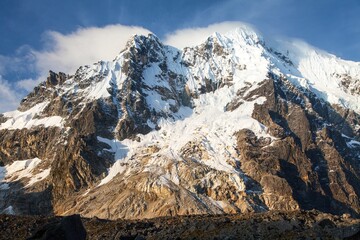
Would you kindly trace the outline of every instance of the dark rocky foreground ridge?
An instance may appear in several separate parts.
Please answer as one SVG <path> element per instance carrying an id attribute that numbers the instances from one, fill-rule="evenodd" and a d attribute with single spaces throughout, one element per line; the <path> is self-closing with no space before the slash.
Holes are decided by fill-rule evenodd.
<path id="1" fill-rule="evenodd" d="M 181 239 L 294 239 L 359 239 L 360 235 L 360 219 L 351 219 L 348 215 L 340 216 L 336 216 L 315 211 L 303 211 L 283 212 L 273 211 L 275 212 L 229 215 L 209 215 L 166 217 L 152 219 L 136 220 L 120 220 L 112 221 L 93 218 L 76 218 L 76 216 L 66 217 L 13 216 L 9 215 L 0 215 L 0 239 L 86 239 L 106 239 Z M 83 228 L 79 227 L 80 220 L 86 230 L 86 235 Z M 72 234 L 67 238 L 65 237 L 67 233 Z M 53 236 L 49 238 L 44 238 L 44 236 Z M 66 224 L 71 221 L 72 225 Z M 58 235 L 50 235 L 56 233 Z"/>
<path id="2" fill-rule="evenodd" d="M 251 34 L 241 32 L 234 38 L 215 35 L 199 46 L 180 51 L 163 44 L 154 35 L 134 37 L 115 60 L 82 67 L 72 76 L 50 72 L 48 79 L 35 88 L 21 103 L 15 115 L 7 114 L 0 116 L 0 201 L 0 212 L 21 215 L 59 215 L 80 214 L 84 217 L 108 219 L 136 219 L 183 215 L 205 215 L 234 213 L 270 212 L 260 216 L 271 216 L 273 211 L 317 210 L 337 215 L 348 214 L 357 218 L 360 213 L 360 114 L 346 105 L 330 103 L 315 88 L 300 86 L 288 72 L 297 73 L 296 63 L 283 55 L 269 50 L 264 42 Z M 339 78 L 339 89 L 345 89 L 350 99 L 359 98 L 357 76 L 346 76 L 346 84 Z M 335 77 L 341 78 L 343 74 L 331 74 Z M 179 217 L 169 221 L 179 221 L 184 218 Z M 26 159 L 32 160 L 22 166 Z M 316 69 L 323 66 L 312 65 Z M 92 220 L 84 220 L 87 225 Z"/>

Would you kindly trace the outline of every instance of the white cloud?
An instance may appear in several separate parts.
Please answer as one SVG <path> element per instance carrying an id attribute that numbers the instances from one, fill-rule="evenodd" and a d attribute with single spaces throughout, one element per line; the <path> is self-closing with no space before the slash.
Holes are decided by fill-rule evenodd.
<path id="1" fill-rule="evenodd" d="M 24 73 L 28 74 L 29 72 L 33 72 L 35 69 L 35 56 L 31 53 L 32 49 L 31 49 L 27 46 L 21 46 L 15 53 L 15 54 L 10 56 L 0 55 L 0 75 L 4 76 L 9 73 L 16 73 L 17 76 L 24 74 Z"/>
<path id="2" fill-rule="evenodd" d="M 69 74 L 74 73 L 77 68 L 82 65 L 91 64 L 100 60 L 111 60 L 124 48 L 126 43 L 133 34 L 148 34 L 150 31 L 141 27 L 117 25 L 109 25 L 101 28 L 97 27 L 81 28 L 74 32 L 66 35 L 54 31 L 50 31 L 45 34 L 44 43 L 47 49 L 40 51 L 35 51 L 33 52 L 36 58 L 36 66 L 41 73 L 47 73 L 50 69 L 56 71 L 62 71 Z"/>
<path id="3" fill-rule="evenodd" d="M 236 28 L 249 28 L 256 32 L 258 32 L 255 27 L 249 24 L 237 21 L 228 21 L 224 22 L 212 24 L 206 27 L 180 29 L 166 35 L 164 41 L 167 44 L 181 49 L 185 47 L 190 47 L 198 45 L 204 42 L 209 36 L 215 32 L 219 33 L 224 34 Z"/>
<path id="4" fill-rule="evenodd" d="M 17 81 L 16 83 L 16 87 L 26 90 L 27 92 L 31 92 L 34 88 L 37 85 L 42 82 L 46 80 L 46 75 L 43 75 L 38 78 L 34 79 L 28 78 L 30 79 L 25 79 Z"/>
<path id="5" fill-rule="evenodd" d="M 2 78 L 1 74 L 0 76 L 0 113 L 16 109 L 21 99 L 21 95 L 16 91 L 14 89 L 8 81 Z"/>

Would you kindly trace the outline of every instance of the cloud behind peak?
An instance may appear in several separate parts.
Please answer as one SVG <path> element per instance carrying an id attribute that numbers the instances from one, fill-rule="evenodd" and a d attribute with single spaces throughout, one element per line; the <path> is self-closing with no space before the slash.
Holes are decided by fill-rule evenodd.
<path id="1" fill-rule="evenodd" d="M 173 32 L 169 33 L 165 35 L 164 42 L 168 45 L 170 45 L 181 49 L 185 47 L 192 47 L 198 45 L 202 43 L 212 34 L 216 32 L 224 34 L 237 28 L 249 29 L 252 31 L 258 32 L 255 27 L 247 23 L 242 22 L 238 21 L 226 21 L 223 22 L 211 24 L 205 27 L 186 28 L 177 30 Z"/>

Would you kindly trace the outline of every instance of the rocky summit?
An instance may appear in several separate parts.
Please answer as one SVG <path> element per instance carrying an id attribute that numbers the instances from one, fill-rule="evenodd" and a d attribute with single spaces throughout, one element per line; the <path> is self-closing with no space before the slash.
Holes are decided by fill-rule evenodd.
<path id="1" fill-rule="evenodd" d="M 360 210 L 360 63 L 347 61 L 302 43 L 294 42 L 285 43 L 263 38 L 259 33 L 247 27 L 241 27 L 223 35 L 215 33 L 200 45 L 178 49 L 165 45 L 154 35 L 132 37 L 122 51 L 111 61 L 102 61 L 81 67 L 72 75 L 50 71 L 48 78 L 22 100 L 17 110 L 0 114 L 0 213 L 20 215 L 64 215 L 79 214 L 85 218 L 120 219 L 138 219 L 182 215 L 203 215 L 312 210 L 338 215 L 348 214 L 358 218 Z"/>

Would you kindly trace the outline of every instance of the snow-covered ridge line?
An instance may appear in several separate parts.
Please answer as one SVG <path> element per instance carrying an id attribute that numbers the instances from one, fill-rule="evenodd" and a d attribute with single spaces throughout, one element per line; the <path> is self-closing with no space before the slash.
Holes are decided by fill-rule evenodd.
<path id="1" fill-rule="evenodd" d="M 236 29 L 225 34 L 214 33 L 212 37 L 218 39 L 220 44 L 227 49 L 236 48 L 240 48 L 245 49 L 251 46 L 255 49 L 260 49 L 264 47 L 261 57 L 254 61 L 259 61 L 263 58 L 267 59 L 271 71 L 277 74 L 285 76 L 294 84 L 305 88 L 313 92 L 319 97 L 331 104 L 339 105 L 345 108 L 349 108 L 360 113 L 360 62 L 344 60 L 331 54 L 298 40 L 283 40 L 265 39 L 254 30 L 247 28 Z M 242 52 L 242 54 L 236 54 L 237 58 L 251 54 L 248 52 Z"/>
<path id="2" fill-rule="evenodd" d="M 187 61 L 194 56 L 187 49 L 179 50 L 169 46 L 162 45 L 166 52 L 167 64 L 175 73 L 187 75 L 188 80 L 186 84 L 192 92 L 196 92 L 198 85 L 193 79 L 197 77 L 211 79 L 216 83 L 219 79 L 214 78 L 212 61 L 216 60 L 215 64 L 221 72 L 221 77 L 226 77 L 229 68 L 240 66 L 253 69 L 266 67 L 269 71 L 286 76 L 292 83 L 305 88 L 313 92 L 319 97 L 332 104 L 336 104 L 360 113 L 359 95 L 360 85 L 360 63 L 343 60 L 302 42 L 289 40 L 281 42 L 264 39 L 259 32 L 248 26 L 235 29 L 225 34 L 215 33 L 211 35 L 207 41 L 213 39 L 231 54 L 231 58 L 213 59 L 208 63 L 195 62 L 204 65 L 198 65 L 194 68 L 181 65 L 175 58 L 177 53 L 183 53 L 182 60 Z M 106 62 L 102 61 L 83 69 L 85 79 L 101 75 L 103 80 L 91 83 L 89 87 L 80 91 L 89 100 L 110 97 L 109 89 L 112 82 L 116 83 L 119 90 L 126 77 L 122 70 L 129 49 L 125 49 L 112 61 Z M 156 78 L 156 73 L 160 70 L 157 64 L 145 69 L 143 78 L 150 87 Z M 132 38 L 132 44 L 128 45 L 128 48 L 133 45 L 139 49 L 139 42 L 147 38 L 159 44 L 160 40 L 151 33 L 148 37 L 138 36 Z M 149 94 L 147 101 L 160 109 L 164 104 L 169 108 L 169 103 L 162 103 L 154 92 Z M 232 60 L 232 65 L 226 62 L 225 60 Z M 243 77 L 250 77 L 248 74 Z M 199 82 L 204 82 L 200 78 Z"/>
<path id="3" fill-rule="evenodd" d="M 59 116 L 55 116 L 40 118 L 35 117 L 42 112 L 50 102 L 46 101 L 38 104 L 28 110 L 23 112 L 16 110 L 11 112 L 7 112 L 3 114 L 4 117 L 9 119 L 5 122 L 0 125 L 0 130 L 4 129 L 8 129 L 10 130 L 27 128 L 28 129 L 33 128 L 31 127 L 42 125 L 47 128 L 50 127 L 58 127 L 62 128 L 64 124 L 64 119 Z"/>
<path id="4" fill-rule="evenodd" d="M 344 60 L 334 55 L 319 49 L 299 40 L 288 40 L 286 41 L 278 41 L 272 46 L 267 46 L 270 51 L 268 55 L 271 62 L 273 72 L 286 77 L 294 84 L 306 88 L 315 94 L 320 98 L 332 104 L 335 104 L 345 108 L 348 108 L 360 113 L 360 62 Z"/>

